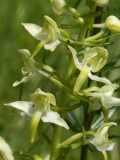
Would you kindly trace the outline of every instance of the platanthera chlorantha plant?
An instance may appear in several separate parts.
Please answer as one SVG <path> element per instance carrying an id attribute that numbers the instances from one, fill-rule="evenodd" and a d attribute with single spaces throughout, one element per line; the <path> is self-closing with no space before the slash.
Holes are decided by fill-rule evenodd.
<path id="1" fill-rule="evenodd" d="M 6 102 L 4 106 L 9 106 L 26 113 L 30 117 L 29 134 L 29 142 L 30 146 L 39 143 L 38 138 L 34 144 L 37 130 L 38 132 L 40 142 L 43 142 L 43 138 L 47 141 L 50 146 L 50 150 L 43 153 L 39 150 L 39 155 L 23 151 L 12 151 L 3 138 L 0 138 L 0 154 L 3 160 L 14 160 L 14 156 L 18 156 L 36 160 L 64 160 L 69 159 L 90 160 L 95 158 L 86 155 L 89 148 L 91 155 L 98 151 L 102 152 L 104 160 L 108 160 L 107 151 L 111 151 L 114 152 L 114 147 L 115 143 L 109 138 L 112 137 L 116 138 L 120 136 L 115 133 L 112 135 L 111 131 L 113 126 L 117 128 L 119 124 L 119 115 L 116 115 L 114 120 L 111 116 L 119 110 L 120 103 L 119 92 L 119 77 L 114 79 L 114 76 L 119 73 L 115 70 L 120 68 L 117 62 L 120 58 L 120 56 L 110 52 L 107 47 L 110 45 L 114 47 L 114 45 L 111 41 L 111 36 L 120 33 L 120 20 L 110 12 L 110 15 L 104 14 L 105 21 L 102 20 L 103 14 L 103 7 L 107 7 L 109 0 L 86 0 L 78 1 L 72 6 L 63 0 L 50 0 L 50 3 L 52 10 L 56 17 L 49 16 L 45 14 L 45 20 L 43 26 L 31 23 L 21 23 L 24 27 L 33 37 L 39 41 L 37 45 L 33 48 L 33 52 L 29 51 L 29 49 L 22 49 L 18 50 L 22 57 L 24 64 L 22 68 L 22 80 L 13 82 L 13 88 L 24 83 L 24 87 L 28 81 L 29 88 L 32 94 L 30 96 L 30 101 L 24 100 L 24 97 L 20 100 L 12 102 Z M 38 85 L 30 81 L 31 78 L 41 77 L 43 78 Z M 53 131 L 46 133 L 43 125 L 48 127 L 47 130 L 51 129 Z M 76 153 L 75 158 L 72 151 L 78 148 L 75 153 Z M 101 118 L 99 124 L 94 123 Z M 24 91 L 27 97 L 28 91 Z M 40 57 L 36 54 L 43 54 Z M 51 81 L 53 83 L 47 83 L 47 81 Z M 93 124 L 95 129 L 91 129 Z M 42 148 L 42 143 L 40 143 L 40 147 Z M 95 23 L 97 18 L 98 24 Z M 31 151 L 31 148 L 26 150 Z M 108 135 L 110 132 L 111 136 Z"/>

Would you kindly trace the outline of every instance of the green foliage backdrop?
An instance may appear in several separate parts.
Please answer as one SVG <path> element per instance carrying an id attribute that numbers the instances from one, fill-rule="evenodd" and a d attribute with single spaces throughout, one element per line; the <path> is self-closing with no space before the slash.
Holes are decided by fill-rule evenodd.
<path id="1" fill-rule="evenodd" d="M 2 105 L 7 102 L 14 101 L 19 99 L 21 87 L 19 86 L 15 88 L 12 87 L 13 82 L 21 79 L 21 75 L 20 68 L 22 67 L 22 63 L 21 55 L 16 50 L 23 48 L 27 48 L 32 51 L 34 47 L 37 43 L 25 30 L 21 24 L 23 22 L 29 22 L 37 24 L 42 25 L 44 21 L 44 15 L 48 15 L 53 18 L 56 19 L 56 18 L 52 13 L 49 0 L 5 0 L 0 2 L 0 22 L 1 20 L 0 27 L 0 135 L 6 138 L 6 139 L 13 149 L 23 150 L 27 151 L 29 147 L 28 146 L 27 138 L 28 134 L 28 129 L 27 131 L 25 127 L 29 125 L 29 118 L 25 115 L 20 114 L 20 112 L 12 108 L 7 107 Z M 25 84 L 23 88 L 24 92 L 22 99 L 28 99 L 28 94 L 33 92 L 39 85 L 43 87 L 46 92 L 51 88 L 52 92 L 56 95 L 56 90 L 58 90 L 57 86 L 52 87 L 50 82 L 49 82 L 44 78 L 39 77 L 33 79 L 26 84 Z M 60 67 L 59 71 L 64 77 L 64 69 L 66 65 L 63 60 L 64 58 L 60 51 L 65 48 L 58 48 L 53 54 L 55 58 L 50 60 L 46 63 L 50 64 L 57 69 L 59 65 Z M 120 5 L 119 0 L 113 0 L 115 1 L 110 0 L 109 4 L 105 10 L 106 14 L 105 13 L 105 18 L 112 13 L 120 19 Z M 110 39 L 115 44 L 112 46 L 108 46 L 109 54 L 111 55 L 108 59 L 112 59 L 112 55 L 119 55 L 120 53 L 120 46 L 119 48 L 120 40 L 120 35 L 117 35 Z M 118 140 L 116 145 L 114 149 L 110 155 L 110 160 L 119 160 L 120 158 L 119 152 L 117 148 L 120 148 L 120 140 Z M 112 81 L 120 76 L 120 70 L 119 68 L 114 76 L 111 72 L 110 78 L 111 77 Z M 73 152 L 72 150 L 70 157 L 67 159 L 76 159 L 76 154 L 79 154 L 79 150 Z M 48 146 L 46 150 L 46 144 L 44 144 L 43 151 L 43 155 L 48 152 L 49 148 Z M 36 142 L 29 150 L 33 151 L 37 148 L 38 144 Z M 67 0 L 68 4 L 73 5 L 73 0 Z M 47 125 L 45 129 L 51 134 L 52 130 L 51 132 Z M 46 51 L 42 50 L 40 55 L 36 55 L 36 60 L 38 56 L 42 56 L 42 52 Z M 118 126 L 118 130 L 114 131 L 120 135 L 119 129 L 120 129 Z M 96 154 L 101 154 L 97 152 L 93 155 L 95 159 Z M 49 58 L 49 50 L 46 54 Z M 118 116 L 116 113 L 113 118 Z M 90 153 L 91 159 L 92 160 L 92 156 Z M 99 160 L 102 158 L 100 156 Z M 117 62 L 120 63 L 120 60 Z M 39 149 L 37 152 L 39 153 Z"/>

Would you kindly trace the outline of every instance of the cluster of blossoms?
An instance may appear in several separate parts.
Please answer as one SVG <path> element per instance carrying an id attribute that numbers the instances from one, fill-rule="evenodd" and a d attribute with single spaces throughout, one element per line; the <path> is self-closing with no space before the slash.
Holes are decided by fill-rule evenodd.
<path id="1" fill-rule="evenodd" d="M 112 15 L 108 17 L 104 23 L 96 25 L 103 29 L 102 34 L 98 34 L 94 36 L 84 39 L 82 44 L 78 41 L 71 38 L 73 37 L 67 33 L 68 36 L 65 35 L 66 31 L 60 28 L 54 20 L 48 16 L 44 16 L 45 20 L 43 27 L 30 23 L 22 23 L 26 30 L 36 39 L 40 41 L 32 53 L 26 49 L 20 49 L 19 52 L 21 53 L 24 64 L 22 70 L 23 78 L 19 81 L 14 82 L 13 87 L 27 82 L 37 74 L 41 74 L 54 81 L 58 86 L 66 88 L 70 91 L 71 95 L 79 100 L 79 96 L 84 98 L 88 100 L 88 106 L 87 110 L 88 114 L 94 111 L 103 109 L 104 108 L 107 110 L 115 106 L 120 106 L 120 99 L 112 96 L 115 90 L 119 87 L 117 84 L 113 84 L 110 80 L 105 77 L 101 77 L 97 74 L 106 64 L 108 56 L 108 52 L 105 48 L 104 45 L 100 46 L 99 44 L 96 45 L 97 39 L 98 41 L 105 32 L 109 30 L 114 33 L 120 33 L 120 23 L 119 19 Z M 18 101 L 4 104 L 7 106 L 11 106 L 24 112 L 31 117 L 30 124 L 30 130 L 29 143 L 32 144 L 34 140 L 37 128 L 40 122 L 49 122 L 62 127 L 69 129 L 70 128 L 64 119 L 58 112 L 53 110 L 57 107 L 55 96 L 52 94 L 43 92 L 39 87 L 34 93 L 30 95 L 31 102 L 22 101 Z M 69 53 L 72 58 L 72 70 L 77 70 L 79 73 L 74 84 L 70 83 L 65 80 L 63 81 L 58 77 L 52 77 L 52 74 L 49 74 L 43 70 L 40 63 L 35 61 L 34 57 L 40 50 L 43 46 L 47 50 L 54 51 L 58 45 L 62 45 L 62 42 L 64 42 Z M 113 122 L 104 121 L 104 123 L 97 130 L 91 133 L 92 137 L 93 138 L 87 139 L 84 141 L 83 145 L 90 143 L 94 145 L 98 150 L 103 152 L 107 150 L 112 150 L 114 146 L 114 142 L 110 141 L 107 134 L 109 127 L 117 124 Z M 78 13 L 77 10 L 67 5 L 64 0 L 50 0 L 52 6 L 53 12 L 57 15 L 71 15 L 81 27 L 85 23 L 84 19 L 81 14 Z M 14 159 L 8 146 L 2 137 L 0 140 L 0 152 L 2 156 L 5 160 L 9 159 L 10 160 Z M 97 82 L 101 83 L 102 87 L 93 86 L 86 88 L 83 86 L 88 77 L 92 82 Z M 79 58 L 79 54 L 73 45 L 83 45 L 82 52 L 84 52 L 82 61 Z M 93 0 L 96 5 L 102 7 L 106 6 L 109 0 Z M 64 148 L 67 146 L 72 145 L 72 140 L 68 142 L 66 141 L 65 145 L 60 145 Z M 102 111 L 104 116 L 108 116 L 103 110 Z M 52 72 L 50 66 L 47 71 Z M 76 135 L 76 138 L 73 140 L 78 140 Z M 93 23 L 93 27 L 96 26 Z M 85 134 L 81 134 L 82 136 Z M 95 43 L 92 42 L 96 41 Z"/>

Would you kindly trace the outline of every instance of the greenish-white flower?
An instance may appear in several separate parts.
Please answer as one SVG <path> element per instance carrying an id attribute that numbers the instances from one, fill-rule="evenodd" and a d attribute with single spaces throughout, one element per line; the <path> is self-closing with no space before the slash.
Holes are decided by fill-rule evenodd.
<path id="1" fill-rule="evenodd" d="M 43 27 L 40 26 L 35 24 L 29 23 L 22 23 L 22 24 L 29 33 L 35 38 L 40 41 L 42 42 L 39 44 L 38 45 L 35 52 L 37 52 L 42 48 L 43 45 L 46 50 L 54 51 L 58 44 L 59 46 L 60 42 L 58 39 L 58 34 L 59 36 L 60 32 L 56 23 L 54 20 L 47 16 L 44 16 L 45 20 Z M 34 53 L 34 54 L 35 55 L 37 53 Z"/>
<path id="2" fill-rule="evenodd" d="M 109 0 L 93 0 L 96 4 L 97 5 L 101 7 L 103 7 L 107 5 Z"/>
<path id="3" fill-rule="evenodd" d="M 50 108 L 50 104 L 55 105 L 56 105 L 56 101 L 54 95 L 50 93 L 46 93 L 44 92 L 39 88 L 32 94 L 31 95 L 31 102 L 22 101 L 18 101 L 10 103 L 5 104 L 6 106 L 10 106 L 18 109 L 22 111 L 23 111 L 30 116 L 32 116 L 30 123 L 30 144 L 32 144 L 33 143 L 36 131 L 37 128 L 40 120 L 42 120 L 44 122 L 48 122 L 56 124 L 63 127 L 67 129 L 69 129 L 69 128 L 66 122 L 62 119 L 58 113 L 51 110 Z"/>
<path id="4" fill-rule="evenodd" d="M 94 110 L 99 110 L 101 107 L 101 105 L 107 108 L 111 108 L 115 106 L 120 106 L 120 98 L 117 98 L 112 96 L 114 92 L 115 89 L 119 87 L 118 86 L 117 84 L 114 84 L 114 86 L 110 85 L 106 85 L 100 88 L 96 87 L 92 87 L 87 90 L 87 89 L 83 91 L 86 92 L 86 95 L 92 97 L 90 98 L 93 102 L 94 103 L 89 103 L 88 113 L 89 112 L 90 112 Z M 89 90 L 93 91 L 91 92 L 87 91 Z"/>
<path id="5" fill-rule="evenodd" d="M 118 125 L 116 123 L 112 122 L 108 123 L 104 123 L 101 127 L 100 126 L 94 135 L 94 137 L 91 141 L 90 139 L 90 143 L 91 143 L 100 151 L 112 150 L 115 144 L 116 143 L 111 142 L 113 141 L 108 140 L 108 133 L 107 135 L 109 128 L 110 127 L 114 125 Z"/>
<path id="6" fill-rule="evenodd" d="M 0 154 L 3 160 L 14 160 L 14 157 L 12 155 L 12 151 L 10 147 L 7 143 L 3 137 L 0 137 Z"/>
<path id="7" fill-rule="evenodd" d="M 112 85 L 112 83 L 106 78 L 102 77 L 102 78 L 92 74 L 91 72 L 98 72 L 105 64 L 107 60 L 108 54 L 107 50 L 101 47 L 94 47 L 88 50 L 84 53 L 84 57 L 81 63 L 79 61 L 77 57 L 77 53 L 75 49 L 70 46 L 67 47 L 70 49 L 70 50 L 72 54 L 75 66 L 77 67 L 75 68 L 78 68 L 81 72 L 77 80 L 74 89 L 73 93 L 74 92 L 76 92 L 76 90 L 80 89 L 80 88 L 83 84 L 87 77 L 88 77 L 93 80 Z M 78 86 L 77 84 L 78 82 Z"/>
<path id="8" fill-rule="evenodd" d="M 78 14 L 77 10 L 67 5 L 67 3 L 63 0 L 50 0 L 53 12 L 57 15 L 60 15 L 67 14 L 71 15 L 78 20 L 79 23 L 83 24 L 84 22 L 82 17 L 81 19 L 79 12 Z"/>
<path id="9" fill-rule="evenodd" d="M 14 87 L 22 83 L 24 83 L 28 81 L 33 77 L 36 75 L 36 71 L 35 64 L 36 63 L 34 59 L 32 58 L 28 60 L 29 56 L 31 55 L 29 51 L 26 49 L 20 49 L 19 52 L 21 53 L 24 64 L 24 67 L 22 69 L 23 79 L 22 77 L 21 81 L 17 81 L 13 83 L 13 87 Z"/>
<path id="10" fill-rule="evenodd" d="M 112 15 L 108 17 L 105 22 L 105 27 L 109 29 L 111 31 L 115 33 L 120 33 L 120 20 L 116 17 Z"/>

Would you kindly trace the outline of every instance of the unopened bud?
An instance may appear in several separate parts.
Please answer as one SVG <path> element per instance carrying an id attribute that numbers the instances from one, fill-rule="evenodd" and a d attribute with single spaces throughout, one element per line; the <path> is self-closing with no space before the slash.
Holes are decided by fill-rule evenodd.
<path id="1" fill-rule="evenodd" d="M 106 19 L 105 24 L 106 28 L 107 28 L 111 31 L 117 33 L 115 32 L 120 33 L 120 20 L 116 17 L 112 15 L 113 16 L 110 16 Z"/>
<path id="2" fill-rule="evenodd" d="M 106 6 L 109 0 L 93 0 L 96 4 L 97 5 L 101 7 L 102 7 Z"/>

